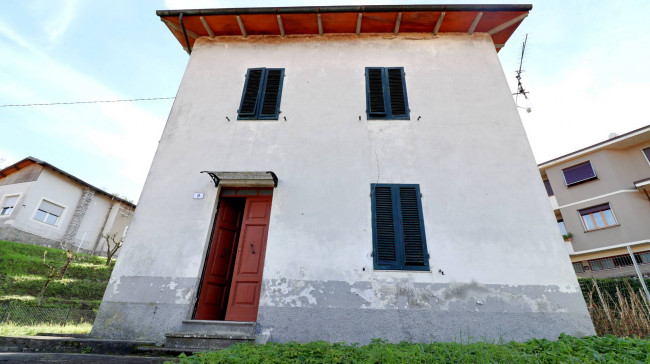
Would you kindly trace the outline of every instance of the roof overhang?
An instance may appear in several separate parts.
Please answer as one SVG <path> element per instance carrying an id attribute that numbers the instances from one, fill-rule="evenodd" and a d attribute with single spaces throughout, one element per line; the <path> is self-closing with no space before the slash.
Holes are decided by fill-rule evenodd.
<path id="1" fill-rule="evenodd" d="M 277 187 L 278 179 L 275 173 L 271 171 L 261 172 L 256 171 L 254 172 L 238 172 L 216 171 L 201 171 L 201 173 L 206 173 L 211 177 L 216 187 L 222 186 L 227 187 L 231 186 L 236 187 Z"/>
<path id="2" fill-rule="evenodd" d="M 542 163 L 538 164 L 538 168 L 542 170 L 553 166 L 594 152 L 603 149 L 624 149 L 637 144 L 650 140 L 650 125 L 649 125 L 633 130 L 629 132 L 609 139 L 590 146 L 559 157 Z"/>
<path id="3" fill-rule="evenodd" d="M 0 178 L 3 178 L 24 168 L 33 164 L 37 164 L 56 172 L 82 185 L 92 189 L 97 193 L 104 195 L 107 197 L 120 202 L 133 208 L 137 208 L 134 203 L 96 187 L 62 170 L 51 164 L 30 156 L 0 170 Z"/>
<path id="4" fill-rule="evenodd" d="M 506 5 L 388 5 L 354 6 L 291 7 L 237 8 L 180 10 L 157 10 L 157 14 L 184 48 L 189 54 L 198 37 L 236 36 L 243 37 L 259 35 L 267 36 L 316 35 L 346 33 L 359 35 L 363 33 L 391 33 L 395 35 L 406 33 L 487 33 L 491 36 L 497 50 L 501 49 L 532 8 L 531 4 L 510 4 Z"/>
<path id="5" fill-rule="evenodd" d="M 650 178 L 647 178 L 637 181 L 634 182 L 635 187 L 640 191 L 650 191 Z"/>

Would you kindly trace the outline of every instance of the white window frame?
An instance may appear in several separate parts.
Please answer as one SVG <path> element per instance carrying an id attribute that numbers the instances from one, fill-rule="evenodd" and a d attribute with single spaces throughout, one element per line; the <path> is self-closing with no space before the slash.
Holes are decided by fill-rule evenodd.
<path id="1" fill-rule="evenodd" d="M 583 216 L 586 216 L 580 213 L 581 210 L 585 210 L 591 208 L 589 207 L 577 210 L 578 215 L 583 227 L 585 233 L 588 232 L 596 231 L 610 228 L 620 226 L 620 224 L 617 218 L 611 203 L 607 202 L 608 206 L 609 204 L 609 209 L 614 219 L 615 224 L 599 228 L 597 228 L 594 222 L 594 229 L 588 229 L 583 219 Z M 603 210 L 597 211 L 599 212 L 607 210 L 607 209 Z M 593 213 L 591 213 L 587 215 L 591 215 Z M 605 222 L 607 221 L 604 218 Z M 596 206 L 598 205 L 593 205 Z"/>
<path id="2" fill-rule="evenodd" d="M 641 148 L 641 152 L 643 156 L 646 160 L 649 165 L 650 165 L 650 160 L 644 151 L 644 150 L 648 149 L 650 152 L 650 146 L 646 146 L 648 147 Z"/>
<path id="3" fill-rule="evenodd" d="M 19 193 L 17 194 L 7 194 L 3 196 L 2 200 L 0 200 L 0 213 L 2 209 L 5 202 L 8 198 L 17 197 L 15 204 L 12 209 L 12 211 L 8 214 L 4 214 L 0 215 L 0 218 L 10 217 L 18 204 L 20 200 L 21 194 Z"/>
<path id="4" fill-rule="evenodd" d="M 50 199 L 45 198 L 41 198 L 34 211 L 32 215 L 32 220 L 44 225 L 55 228 L 59 228 L 68 208 L 67 206 L 63 204 Z M 43 221 L 36 219 L 35 217 L 38 212 L 43 201 L 46 201 L 52 204 L 54 204 L 63 208 L 61 215 L 57 219 L 56 223 L 53 225 Z"/>
<path id="5" fill-rule="evenodd" d="M 590 159 L 585 161 L 577 163 L 565 168 L 561 169 L 561 170 L 565 184 L 566 187 L 570 187 L 589 181 L 593 180 L 598 179 L 598 175 L 596 174 L 595 169 Z M 570 184 L 567 183 L 566 177 L 564 172 L 567 168 L 568 169 L 584 164 L 586 164 L 589 163 L 589 167 L 590 166 L 593 173 L 593 177 L 586 178 L 578 181 L 576 181 Z"/>

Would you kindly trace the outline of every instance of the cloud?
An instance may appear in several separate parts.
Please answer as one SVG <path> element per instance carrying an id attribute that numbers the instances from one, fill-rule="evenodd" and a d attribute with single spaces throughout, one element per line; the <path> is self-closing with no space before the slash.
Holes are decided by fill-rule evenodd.
<path id="1" fill-rule="evenodd" d="M 247 0 L 243 1 L 227 0 L 165 0 L 165 6 L 169 9 L 177 9 L 220 8 L 262 7 L 273 7 L 278 6 L 276 2 L 270 4 L 268 0 Z M 356 5 L 380 5 L 393 3 L 397 3 L 397 1 L 358 0 L 353 2 Z M 282 1 L 280 6 L 316 6 L 312 1 L 295 1 Z M 316 4 L 319 6 L 325 6 L 350 5 L 351 1 L 347 0 L 329 0 Z"/>
<path id="2" fill-rule="evenodd" d="M 14 163 L 19 161 L 21 158 L 16 157 L 14 154 L 8 151 L 0 149 L 0 169 L 4 168 Z"/>
<path id="3" fill-rule="evenodd" d="M 59 39 L 67 30 L 74 18 L 78 8 L 79 2 L 78 0 L 68 0 L 56 5 L 56 11 L 50 13 L 44 22 L 43 27 L 47 33 L 50 41 L 53 42 Z"/>
<path id="4" fill-rule="evenodd" d="M 40 159 L 55 155 L 60 159 L 47 160 L 55 165 L 60 164 L 62 159 L 73 160 L 90 156 L 97 161 L 92 170 L 67 171 L 93 184 L 107 186 L 112 191 L 135 198 L 139 195 L 165 123 L 165 117 L 149 111 L 144 103 L 120 103 L 18 108 L 0 110 L 6 123 L 0 120 L 0 127 L 8 129 L 6 133 L 13 138 L 18 137 L 17 130 L 28 130 L 19 137 L 24 140 L 26 153 L 35 154 L 34 150 L 47 151 L 44 156 L 33 155 Z M 69 66 L 60 63 L 14 32 L 4 24 L 0 23 L 0 73 L 0 79 L 10 80 L 0 85 L 0 98 L 5 103 L 23 103 L 31 101 L 63 101 L 97 99 L 125 99 L 129 97 L 107 87 L 97 80 Z M 19 159 L 8 152 L 0 150 L 5 161 L 12 163 Z M 93 181 L 85 176 L 106 174 L 106 178 L 99 181 Z M 21 126 L 8 124 L 10 114 Z M 74 161 L 67 164 L 75 165 Z"/>

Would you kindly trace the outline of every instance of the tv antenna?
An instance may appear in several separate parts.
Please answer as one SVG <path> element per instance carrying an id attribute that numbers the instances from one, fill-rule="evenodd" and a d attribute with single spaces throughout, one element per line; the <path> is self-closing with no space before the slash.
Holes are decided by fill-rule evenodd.
<path id="1" fill-rule="evenodd" d="M 528 100 L 527 94 L 530 92 L 525 90 L 522 84 L 521 77 L 523 71 L 522 68 L 523 62 L 527 41 L 528 34 L 526 34 L 525 38 L 522 45 L 519 68 L 516 72 L 516 77 L 518 85 L 517 86 L 517 92 L 512 94 L 516 96 L 516 104 L 518 99 L 519 95 L 523 95 Z M 526 108 L 527 112 L 531 112 L 531 108 Z M 520 106 L 517 104 L 518 108 Z"/>

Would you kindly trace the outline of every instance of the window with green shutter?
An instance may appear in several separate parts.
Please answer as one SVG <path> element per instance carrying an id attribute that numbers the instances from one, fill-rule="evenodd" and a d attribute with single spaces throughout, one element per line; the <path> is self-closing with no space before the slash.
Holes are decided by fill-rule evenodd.
<path id="1" fill-rule="evenodd" d="M 373 252 L 374 268 L 378 270 L 429 270 L 429 256 L 427 250 L 419 186 L 415 184 L 371 184 L 372 217 L 373 237 Z"/>
<path id="2" fill-rule="evenodd" d="M 367 119 L 410 119 L 407 95 L 405 83 L 404 71 L 403 67 L 366 67 L 366 74 Z"/>
<path id="3" fill-rule="evenodd" d="M 240 105 L 238 112 L 238 119 L 242 120 L 278 120 L 284 73 L 284 68 L 250 68 L 247 72 L 244 88 Z"/>

